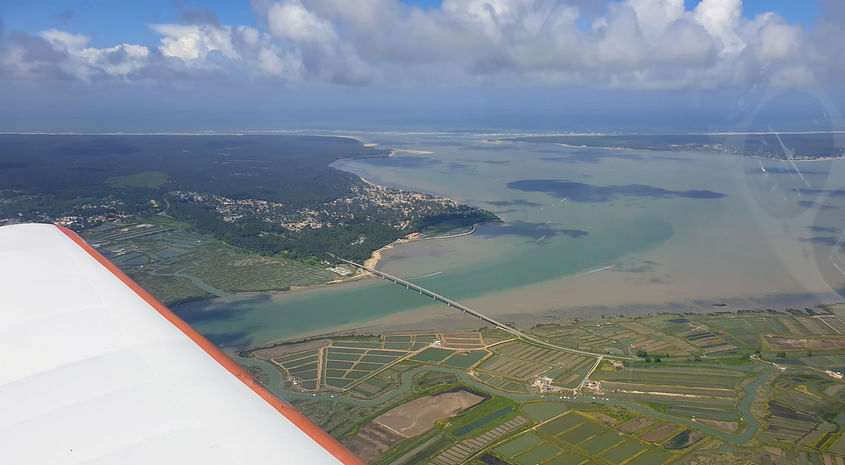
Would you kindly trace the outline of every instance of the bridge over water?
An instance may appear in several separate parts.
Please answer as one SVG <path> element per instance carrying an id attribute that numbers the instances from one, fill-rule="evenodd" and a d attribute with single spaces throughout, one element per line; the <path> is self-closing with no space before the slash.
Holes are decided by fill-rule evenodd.
<path id="1" fill-rule="evenodd" d="M 589 352 L 553 344 L 534 337 L 518 330 L 482 313 L 418 285 L 381 271 L 344 259 L 337 258 L 343 262 L 359 269 L 370 273 L 375 276 L 420 294 L 431 298 L 435 301 L 445 304 L 449 307 L 463 312 L 525 341 L 541 346 L 576 354 L 598 358 L 595 368 L 603 358 L 604 354 Z M 614 358 L 628 360 L 637 360 L 637 358 L 614 355 Z"/>

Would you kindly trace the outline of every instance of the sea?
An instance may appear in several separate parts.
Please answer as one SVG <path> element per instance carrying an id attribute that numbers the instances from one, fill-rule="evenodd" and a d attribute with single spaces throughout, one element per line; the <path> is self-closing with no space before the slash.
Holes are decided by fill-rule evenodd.
<path id="1" fill-rule="evenodd" d="M 336 161 L 332 166 L 377 184 L 445 196 L 496 213 L 503 222 L 479 225 L 472 234 L 449 238 L 428 238 L 400 244 L 384 251 L 377 269 L 407 280 L 524 330 L 540 324 L 662 313 L 801 309 L 843 301 L 845 255 L 841 248 L 845 232 L 845 160 L 780 161 L 708 151 L 660 151 L 563 146 L 552 142 L 518 142 L 509 134 L 479 133 L 359 133 L 350 135 L 395 152 L 388 158 Z M 233 349 L 332 334 L 380 334 L 386 332 L 472 330 L 484 325 L 481 321 L 395 284 L 370 277 L 301 291 L 252 294 L 183 304 L 173 309 L 218 346 Z"/>

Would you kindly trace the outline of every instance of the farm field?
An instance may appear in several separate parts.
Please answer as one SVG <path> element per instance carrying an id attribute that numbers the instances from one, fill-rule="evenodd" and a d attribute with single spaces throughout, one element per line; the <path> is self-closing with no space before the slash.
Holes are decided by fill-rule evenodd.
<path id="1" fill-rule="evenodd" d="M 733 463 L 726 459 L 742 457 L 747 463 L 845 465 L 845 382 L 837 373 L 845 370 L 845 348 L 838 347 L 840 316 L 820 311 L 814 314 L 795 312 L 750 312 L 710 315 L 662 315 L 635 319 L 611 318 L 596 322 L 579 322 L 566 326 L 539 326 L 531 331 L 547 340 L 570 341 L 607 353 L 597 365 L 597 357 L 526 343 L 496 330 L 326 338 L 292 345 L 254 349 L 255 357 L 269 361 L 283 373 L 287 389 L 321 395 L 328 393 L 373 402 L 375 413 L 346 418 L 346 427 L 333 426 L 340 438 L 376 464 L 499 465 L 592 465 L 703 465 L 699 457 L 713 457 L 714 465 Z M 452 392 L 471 392 L 483 401 L 453 405 L 433 400 Z M 423 403 L 438 413 L 420 414 Z M 728 445 L 733 448 L 729 455 L 719 451 Z M 387 399 L 380 411 L 380 399 Z"/>
<path id="2" fill-rule="evenodd" d="M 688 355 L 695 352 L 694 347 L 678 338 L 670 336 L 640 322 L 627 319 L 608 319 L 597 322 L 585 323 L 574 327 L 546 326 L 541 326 L 532 330 L 533 334 L 545 340 L 555 343 L 587 351 L 610 354 L 623 354 L 632 355 L 638 350 L 643 350 L 654 353 L 667 353 L 678 356 Z"/>
<path id="3" fill-rule="evenodd" d="M 82 236 L 102 254 L 124 271 L 159 300 L 168 305 L 187 300 L 225 295 L 229 293 L 286 290 L 293 286 L 304 286 L 322 283 L 339 278 L 338 274 L 302 262 L 275 257 L 265 257 L 244 251 L 208 236 L 187 231 L 185 225 L 163 216 L 147 218 L 145 223 L 106 224 L 84 231 Z"/>
<path id="4" fill-rule="evenodd" d="M 523 417 L 519 416 L 475 438 L 464 440 L 445 450 L 430 462 L 437 465 L 457 465 L 486 446 L 516 430 L 525 425 L 529 420 Z"/>
<path id="5" fill-rule="evenodd" d="M 568 405 L 562 402 L 533 402 L 522 404 L 522 411 L 530 418 L 538 422 L 543 422 L 559 415 L 565 412 L 569 409 Z"/>
<path id="6" fill-rule="evenodd" d="M 281 369 L 288 384 L 297 390 L 316 391 L 321 389 L 347 391 L 355 396 L 373 398 L 390 391 L 405 371 L 413 367 L 413 362 L 468 370 L 489 356 L 490 352 L 484 349 L 473 350 L 463 349 L 448 349 L 433 345 L 443 337 L 437 334 L 402 334 L 370 337 L 327 339 L 305 343 L 255 349 L 244 353 L 256 358 L 267 360 Z M 474 341 L 481 341 L 480 335 Z"/>
<path id="7" fill-rule="evenodd" d="M 595 358 L 566 352 L 562 352 L 517 341 L 512 341 L 496 345 L 488 349 L 494 354 L 477 367 L 478 372 L 488 375 L 493 379 L 508 380 L 526 382 L 542 376 L 551 378 L 554 385 L 564 388 L 575 388 L 595 362 Z"/>
<path id="8" fill-rule="evenodd" d="M 671 387 L 707 388 L 725 390 L 734 390 L 739 383 L 752 374 L 733 368 L 690 366 L 665 365 L 642 367 L 632 367 L 619 371 L 598 371 L 593 375 L 595 379 L 614 382 L 658 386 L 671 392 Z"/>
<path id="9" fill-rule="evenodd" d="M 498 447 L 491 452 L 507 462 L 522 463 L 539 458 L 546 460 L 560 455 L 572 463 L 579 463 L 589 461 L 591 457 L 598 457 L 615 464 L 626 462 L 632 459 L 636 459 L 645 454 L 645 459 L 638 463 L 645 463 L 661 464 L 676 456 L 672 452 L 640 441 L 633 437 L 577 412 L 568 412 L 536 429 L 536 433 L 530 433 L 516 438 Z M 679 428 L 672 426 L 672 431 L 666 431 L 665 437 Z"/>

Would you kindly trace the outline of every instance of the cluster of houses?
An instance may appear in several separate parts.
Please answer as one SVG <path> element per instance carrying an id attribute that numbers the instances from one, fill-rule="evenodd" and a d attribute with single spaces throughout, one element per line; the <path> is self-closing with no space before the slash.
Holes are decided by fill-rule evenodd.
<path id="1" fill-rule="evenodd" d="M 554 385 L 552 377 L 544 376 L 540 376 L 535 379 L 531 386 L 537 388 L 541 394 L 564 393 L 575 394 L 580 388 L 576 389 L 563 387 Z M 601 385 L 599 381 L 586 380 L 583 385 L 583 387 L 589 390 L 597 392 L 601 390 Z M 618 371 L 624 369 L 624 362 L 617 360 L 608 360 L 614 369 Z"/>

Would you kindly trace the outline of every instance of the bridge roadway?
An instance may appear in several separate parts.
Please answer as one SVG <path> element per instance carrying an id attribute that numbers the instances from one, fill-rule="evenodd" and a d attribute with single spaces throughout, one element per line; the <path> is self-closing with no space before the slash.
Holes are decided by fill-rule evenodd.
<path id="1" fill-rule="evenodd" d="M 422 295 L 430 297 L 435 301 L 443 303 L 449 307 L 454 308 L 479 319 L 519 338 L 534 344 L 553 349 L 586 356 L 599 358 L 599 363 L 605 355 L 571 348 L 557 345 L 536 338 L 520 331 L 479 312 L 471 309 L 455 301 L 415 284 L 394 276 L 365 266 L 348 260 L 343 259 L 338 257 L 338 259 L 345 263 L 370 273 L 380 278 L 394 283 L 407 289 L 415 291 Z M 614 358 L 632 361 L 637 359 L 633 357 L 614 355 Z"/>

